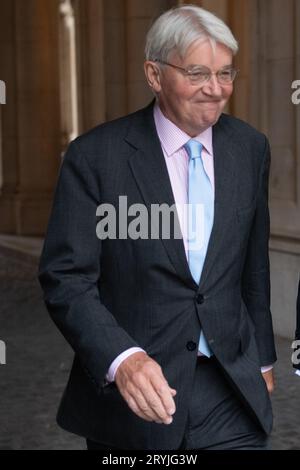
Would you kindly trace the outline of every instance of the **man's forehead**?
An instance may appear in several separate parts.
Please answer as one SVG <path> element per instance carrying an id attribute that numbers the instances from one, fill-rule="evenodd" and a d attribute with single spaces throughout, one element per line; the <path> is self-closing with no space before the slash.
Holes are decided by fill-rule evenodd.
<path id="1" fill-rule="evenodd" d="M 222 43 L 209 41 L 208 39 L 200 39 L 191 44 L 187 49 L 183 55 L 176 50 L 171 51 L 169 55 L 168 60 L 173 60 L 180 61 L 180 63 L 184 63 L 192 65 L 195 64 L 200 64 L 207 60 L 213 60 L 224 61 L 224 66 L 232 64 L 233 58 L 233 54 L 231 50 Z"/>

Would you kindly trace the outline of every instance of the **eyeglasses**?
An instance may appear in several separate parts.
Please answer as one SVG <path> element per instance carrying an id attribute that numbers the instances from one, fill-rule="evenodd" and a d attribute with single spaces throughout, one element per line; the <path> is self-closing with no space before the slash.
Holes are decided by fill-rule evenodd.
<path id="1" fill-rule="evenodd" d="M 205 83 L 211 79 L 212 75 L 216 75 L 219 84 L 224 85 L 231 84 L 237 76 L 238 70 L 232 67 L 227 67 L 220 70 L 216 72 L 212 72 L 208 67 L 199 65 L 195 65 L 185 68 L 163 61 L 155 61 L 182 71 L 187 76 L 189 80 L 192 85 L 201 85 Z"/>

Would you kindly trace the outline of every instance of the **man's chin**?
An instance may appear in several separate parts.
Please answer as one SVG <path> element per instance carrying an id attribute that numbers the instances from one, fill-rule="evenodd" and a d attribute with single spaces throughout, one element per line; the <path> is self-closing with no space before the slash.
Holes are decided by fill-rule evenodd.
<path id="1" fill-rule="evenodd" d="M 201 120 L 202 122 L 202 127 L 208 128 L 216 124 L 220 117 L 221 113 L 222 112 L 218 112 L 208 116 L 206 116 Z"/>
<path id="2" fill-rule="evenodd" d="M 222 110 L 218 109 L 219 110 L 214 110 L 213 112 L 205 114 L 203 117 L 203 121 L 210 124 L 212 126 L 218 121 L 220 116 L 221 116 L 222 112 Z"/>

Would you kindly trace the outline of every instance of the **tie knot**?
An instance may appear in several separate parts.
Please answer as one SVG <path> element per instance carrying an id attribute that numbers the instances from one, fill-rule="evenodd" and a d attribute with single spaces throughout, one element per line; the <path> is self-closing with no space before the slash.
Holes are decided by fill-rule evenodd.
<path id="1" fill-rule="evenodd" d="M 202 147 L 203 147 L 201 143 L 196 140 L 192 139 L 191 138 L 184 146 L 191 160 L 192 159 L 193 159 L 201 157 Z"/>

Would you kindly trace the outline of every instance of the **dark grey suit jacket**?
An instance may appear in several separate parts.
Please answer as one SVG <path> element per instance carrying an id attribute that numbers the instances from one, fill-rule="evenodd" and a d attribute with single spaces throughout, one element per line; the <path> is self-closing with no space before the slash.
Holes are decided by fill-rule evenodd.
<path id="1" fill-rule="evenodd" d="M 269 232 L 268 193 L 268 178 L 270 159 L 269 146 L 266 138 L 244 122 L 224 114 L 213 128 L 213 140 L 215 175 L 215 218 L 200 285 L 195 283 L 189 269 L 182 239 L 113 239 L 100 241 L 96 235 L 96 208 L 101 203 L 111 203 L 118 209 L 118 196 L 128 196 L 128 206 L 134 203 L 145 204 L 149 210 L 152 203 L 174 205 L 174 199 L 164 158 L 154 123 L 153 104 L 129 116 L 99 126 L 71 143 L 62 164 L 47 234 L 41 259 L 39 276 L 49 314 L 76 353 L 69 381 L 58 412 L 58 422 L 63 428 L 96 441 L 110 444 L 116 447 L 134 449 L 177 449 L 181 443 L 186 422 L 197 356 L 197 347 L 201 325 L 214 353 L 229 381 L 252 411 L 264 430 L 269 433 L 272 425 L 272 414 L 269 396 L 259 367 L 276 361 L 270 310 L 268 244 Z M 114 384 L 104 387 L 105 374 L 116 356 L 131 346 L 140 346 L 159 363 L 169 384 L 178 391 L 175 399 L 177 410 L 172 424 L 168 426 L 145 422 L 131 411 Z"/>

